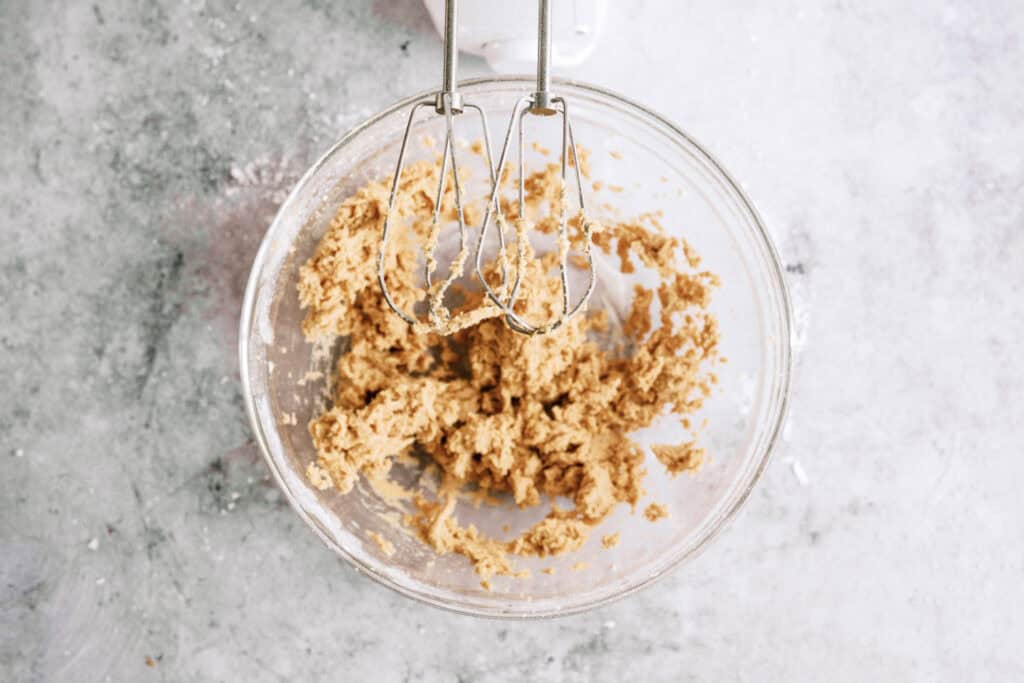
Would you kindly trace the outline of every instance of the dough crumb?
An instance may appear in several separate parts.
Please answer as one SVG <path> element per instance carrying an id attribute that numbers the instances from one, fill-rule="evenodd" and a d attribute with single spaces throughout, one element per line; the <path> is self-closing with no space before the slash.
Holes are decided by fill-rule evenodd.
<path id="1" fill-rule="evenodd" d="M 507 545 L 484 536 L 472 524 L 462 528 L 453 514 L 456 500 L 455 495 L 448 495 L 443 504 L 427 500 L 420 494 L 413 500 L 418 512 L 406 516 L 404 520 L 405 524 L 416 530 L 421 540 L 441 554 L 452 552 L 464 555 L 472 562 L 477 573 L 485 580 L 497 575 L 518 576 L 508 557 Z"/>
<path id="2" fill-rule="evenodd" d="M 617 532 L 612 534 L 607 535 L 603 535 L 601 541 L 602 545 L 605 549 L 609 549 L 613 548 L 618 545 L 620 538 L 620 534 L 621 533 Z"/>
<path id="3" fill-rule="evenodd" d="M 575 572 L 583 571 L 589 568 L 589 563 L 580 561 L 574 564 L 570 569 Z"/>
<path id="4" fill-rule="evenodd" d="M 317 381 L 323 378 L 323 373 L 318 371 L 307 371 L 301 379 L 297 382 L 299 386 L 304 386 L 308 383 Z"/>
<path id="5" fill-rule="evenodd" d="M 668 509 L 663 505 L 656 503 L 651 503 L 644 510 L 643 514 L 646 519 L 651 522 L 655 522 L 661 519 L 669 517 Z"/>
<path id="6" fill-rule="evenodd" d="M 701 265 L 701 258 L 694 248 L 684 239 L 682 243 L 683 252 L 689 266 L 696 269 Z"/>
<path id="7" fill-rule="evenodd" d="M 542 570 L 543 574 L 551 575 L 555 574 L 556 570 L 554 567 L 547 567 Z"/>
<path id="8" fill-rule="evenodd" d="M 366 534 L 370 539 L 374 541 L 385 555 L 390 557 L 395 554 L 396 549 L 392 542 L 385 538 L 379 533 L 371 531 L 367 531 Z"/>
<path id="9" fill-rule="evenodd" d="M 583 520 L 561 518 L 561 513 L 557 510 L 510 544 L 511 553 L 519 555 L 545 557 L 576 551 L 585 543 L 590 528 Z"/>
<path id="10" fill-rule="evenodd" d="M 656 457 L 673 477 L 684 471 L 694 473 L 700 468 L 704 461 L 706 454 L 705 449 L 698 446 L 696 442 L 690 441 L 676 446 L 664 445 L 653 445 L 651 448 Z"/>
<path id="11" fill-rule="evenodd" d="M 323 491 L 331 488 L 332 484 L 329 474 L 316 462 L 313 462 L 308 465 L 306 473 L 308 479 L 313 486 L 319 490 Z"/>

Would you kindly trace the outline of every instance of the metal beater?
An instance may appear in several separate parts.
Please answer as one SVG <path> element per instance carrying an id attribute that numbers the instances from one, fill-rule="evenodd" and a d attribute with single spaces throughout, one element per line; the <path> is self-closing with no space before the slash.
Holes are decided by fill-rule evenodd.
<path id="1" fill-rule="evenodd" d="M 447 333 L 451 315 L 443 303 L 444 296 L 449 287 L 462 275 L 468 254 L 461 182 L 459 178 L 454 129 L 454 118 L 468 109 L 476 111 L 481 121 L 484 148 L 492 186 L 495 182 L 489 133 L 485 114 L 479 106 L 465 101 L 455 82 L 458 55 L 457 44 L 457 0 L 447 0 L 445 9 L 443 69 L 441 90 L 432 98 L 417 102 L 411 109 L 401 142 L 398 159 L 392 181 L 387 210 L 384 220 L 377 262 L 378 281 L 385 300 L 389 307 L 410 325 L 421 325 L 415 314 L 403 311 L 394 300 L 385 280 L 385 256 L 390 233 L 392 214 L 403 169 L 407 145 L 416 114 L 423 108 L 432 107 L 437 114 L 445 117 L 445 137 L 442 152 L 442 163 L 429 234 L 424 248 L 425 258 L 424 273 L 428 297 L 428 327 L 435 332 Z M 436 249 L 439 241 L 441 204 L 450 163 L 459 235 L 459 252 L 450 266 L 448 276 L 435 287 L 433 277 L 437 268 Z"/>
<path id="2" fill-rule="evenodd" d="M 450 332 L 451 313 L 443 305 L 443 298 L 450 285 L 462 275 L 467 256 L 466 229 L 455 149 L 454 117 L 467 109 L 474 109 L 480 116 L 486 160 L 492 186 L 474 253 L 475 271 L 490 302 L 500 310 L 510 328 L 517 332 L 532 335 L 546 333 L 558 328 L 582 309 L 593 292 L 595 281 L 592 247 L 592 226 L 584 214 L 585 207 L 581 171 L 567 104 L 564 98 L 550 93 L 551 8 L 548 0 L 538 0 L 538 50 L 536 91 L 516 101 L 496 168 L 493 163 L 486 117 L 481 107 L 464 101 L 455 84 L 457 15 L 457 0 L 446 0 L 443 81 L 441 90 L 433 98 L 416 103 L 411 110 L 401 143 L 384 222 L 377 263 L 378 280 L 385 300 L 392 310 L 411 325 L 422 325 L 416 316 L 402 310 L 393 299 L 385 280 L 385 254 L 390 232 L 391 216 L 398 190 L 408 141 L 416 113 L 422 108 L 433 107 L 436 113 L 445 117 L 446 128 L 441 171 L 430 231 L 424 248 L 426 259 L 424 271 L 428 292 L 428 327 L 435 332 Z M 525 135 L 523 122 L 527 114 L 562 117 L 561 170 L 558 247 L 562 310 L 555 319 L 539 324 L 530 323 L 514 310 L 521 287 L 527 256 L 527 234 L 525 218 Z M 588 282 L 584 293 L 575 304 L 571 304 L 567 261 L 570 245 L 568 230 L 569 212 L 566 185 L 570 152 L 572 157 L 578 201 L 578 216 L 588 268 Z M 518 134 L 518 214 L 514 223 L 517 244 L 515 274 L 510 280 L 504 220 L 499 203 L 500 182 L 515 130 Z M 450 160 L 460 248 L 445 279 L 435 287 L 433 280 L 437 265 L 435 256 L 440 230 L 440 209 Z M 497 222 L 499 287 L 493 288 L 484 275 L 484 243 L 492 222 Z"/>
<path id="3" fill-rule="evenodd" d="M 536 91 L 517 101 L 507 129 L 497 167 L 496 180 L 493 184 L 491 197 L 486 206 L 475 254 L 475 271 L 491 302 L 501 309 L 510 328 L 524 334 L 543 334 L 558 328 L 580 311 L 592 295 L 596 281 L 592 249 L 592 225 L 585 215 L 585 204 L 581 171 L 567 102 L 563 97 L 553 95 L 550 90 L 551 32 L 551 6 L 549 0 L 538 0 L 538 47 Z M 559 204 L 559 265 L 562 302 L 560 314 L 553 320 L 539 324 L 529 323 L 513 310 L 519 291 L 526 258 L 525 201 L 525 136 L 523 123 L 527 114 L 545 116 L 562 115 L 561 164 L 561 182 Z M 512 136 L 518 128 L 518 214 L 516 222 L 517 263 L 512 284 L 508 287 L 508 262 L 506 252 L 505 228 L 498 201 L 498 195 Z M 566 182 L 567 169 L 570 152 L 572 157 L 578 201 L 578 215 L 583 239 L 583 249 L 588 268 L 588 280 L 584 293 L 576 303 L 571 305 L 567 260 L 569 251 L 568 223 L 569 215 Z M 498 264 L 502 283 L 497 291 L 489 285 L 483 271 L 483 246 L 493 215 L 497 224 L 499 248 Z"/>

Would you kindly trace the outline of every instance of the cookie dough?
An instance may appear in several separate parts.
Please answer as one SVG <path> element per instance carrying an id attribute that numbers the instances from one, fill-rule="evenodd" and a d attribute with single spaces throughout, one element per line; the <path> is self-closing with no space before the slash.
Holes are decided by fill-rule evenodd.
<path id="1" fill-rule="evenodd" d="M 389 191 L 385 180 L 368 183 L 341 204 L 312 258 L 301 268 L 298 294 L 307 312 L 302 331 L 312 343 L 347 337 L 348 349 L 337 362 L 332 406 L 308 424 L 318 456 L 306 472 L 313 486 L 348 492 L 361 476 L 377 480 L 387 477 L 394 457 L 414 452 L 431 458 L 444 477 L 436 497 L 417 493 L 403 523 L 438 553 L 456 552 L 469 558 L 484 582 L 496 575 L 521 576 L 513 556 L 544 557 L 574 552 L 620 503 L 634 508 L 643 496 L 644 450 L 628 436 L 667 411 L 682 417 L 697 410 L 712 389 L 719 337 L 717 321 L 707 309 L 719 278 L 699 268 L 699 258 L 687 243 L 662 233 L 656 214 L 606 224 L 593 237 L 597 249 L 616 257 L 623 274 L 644 268 L 658 273 L 657 288 L 636 287 L 623 330 L 629 341 L 619 350 L 596 342 L 610 325 L 603 310 L 578 316 L 553 333 L 531 337 L 513 333 L 480 295 L 464 291 L 464 303 L 454 315 L 472 315 L 472 323 L 449 337 L 407 325 L 387 307 L 378 287 L 375 262 Z M 398 303 L 408 309 L 428 295 L 413 284 L 420 272 L 414 244 L 428 237 L 440 165 L 423 160 L 406 168 L 391 219 L 406 226 L 387 256 L 388 285 Z M 558 498 L 571 501 L 572 508 L 553 507 L 544 519 L 509 541 L 491 538 L 455 518 L 456 492 L 469 486 L 485 495 L 504 494 L 520 509 Z M 517 310 L 529 320 L 553 319 L 559 309 L 561 292 L 554 272 L 558 253 L 539 255 L 528 249 Z M 550 234 L 558 230 L 555 215 L 563 194 L 556 163 L 526 178 L 528 229 Z M 653 447 L 656 456 L 672 474 L 698 468 L 705 454 L 694 442 Z M 455 220 L 451 182 L 442 200 L 442 216 Z M 570 220 L 572 247 L 581 245 L 581 217 Z M 665 509 L 654 504 L 645 511 L 647 518 L 665 516 Z M 514 223 L 515 203 L 503 199 L 504 214 Z M 606 536 L 606 548 L 618 541 Z"/>
<path id="2" fill-rule="evenodd" d="M 655 522 L 661 519 L 669 517 L 668 509 L 663 505 L 658 503 L 650 503 L 645 509 L 643 513 L 646 519 L 651 522 Z"/>
<path id="3" fill-rule="evenodd" d="M 670 475 L 675 476 L 681 472 L 696 472 L 702 464 L 706 456 L 706 450 L 698 446 L 696 442 L 692 441 L 677 445 L 654 445 L 650 448 L 659 461 L 663 464 Z"/>
<path id="4" fill-rule="evenodd" d="M 387 556 L 392 556 L 396 551 L 394 544 L 377 532 L 367 531 L 366 533 L 369 538 L 374 541 L 383 553 Z"/>

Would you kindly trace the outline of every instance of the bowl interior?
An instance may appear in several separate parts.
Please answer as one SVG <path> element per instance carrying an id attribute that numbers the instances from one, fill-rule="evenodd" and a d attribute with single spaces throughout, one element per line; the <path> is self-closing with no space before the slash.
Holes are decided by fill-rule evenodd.
<path id="1" fill-rule="evenodd" d="M 369 574 L 402 592 L 453 610 L 493 615 L 534 616 L 573 612 L 605 602 L 646 584 L 700 549 L 738 507 L 763 468 L 783 415 L 788 386 L 790 342 L 788 303 L 777 257 L 750 203 L 713 159 L 684 134 L 655 115 L 614 95 L 581 84 L 559 83 L 558 90 L 570 101 L 576 141 L 590 150 L 591 176 L 606 183 L 600 192 L 587 187 L 588 208 L 598 219 L 660 211 L 666 232 L 685 237 L 703 258 L 703 266 L 722 277 L 712 307 L 720 322 L 722 353 L 729 361 L 718 369 L 719 385 L 694 422 L 707 421 L 698 438 L 711 458 L 696 475 L 671 478 L 649 453 L 645 486 L 648 494 L 635 513 L 621 505 L 580 552 L 552 559 L 519 561 L 532 575 L 527 579 L 495 579 L 487 592 L 464 556 L 437 554 L 400 530 L 400 511 L 363 482 L 347 496 L 311 487 L 303 474 L 316 455 L 305 425 L 326 405 L 326 379 L 333 354 L 315 350 L 303 339 L 296 287 L 298 268 L 310 257 L 339 203 L 365 182 L 391 174 L 409 106 L 398 105 L 345 136 L 299 183 L 270 228 L 253 269 L 243 314 L 242 365 L 250 411 L 258 438 L 278 481 L 295 507 L 330 547 Z M 486 111 L 495 147 L 499 145 L 515 100 L 532 88 L 528 79 L 474 81 L 464 86 L 465 97 Z M 517 511 L 459 501 L 457 517 L 501 538 L 503 525 L 511 522 L 514 532 L 542 518 L 545 509 Z M 601 265 L 594 306 L 621 313 L 628 304 L 631 284 L 610 261 Z M 675 419 L 665 418 L 635 436 L 641 444 L 676 443 L 690 438 Z M 416 126 L 409 152 L 412 158 L 436 155 L 417 142 L 425 135 L 443 140 L 441 121 L 433 117 Z M 556 151 L 560 132 L 554 123 L 530 120 L 529 139 Z M 638 513 L 649 500 L 667 505 L 670 516 L 650 524 Z M 460 117 L 460 135 L 466 142 L 480 137 L 477 120 Z M 375 530 L 393 542 L 398 551 L 388 557 L 365 532 Z M 618 547 L 602 549 L 600 534 L 622 532 Z M 529 149 L 528 164 L 544 163 L 542 152 Z"/>

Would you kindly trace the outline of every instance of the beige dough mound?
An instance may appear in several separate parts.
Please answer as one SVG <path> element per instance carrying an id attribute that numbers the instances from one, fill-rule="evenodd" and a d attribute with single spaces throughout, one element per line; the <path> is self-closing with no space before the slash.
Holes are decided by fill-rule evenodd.
<path id="1" fill-rule="evenodd" d="M 635 507 L 643 494 L 644 452 L 628 436 L 668 410 L 682 417 L 700 408 L 715 379 L 710 367 L 717 358 L 717 320 L 706 310 L 718 278 L 698 269 L 699 259 L 687 243 L 661 233 L 655 216 L 604 225 L 594 242 L 606 254 L 614 253 L 624 274 L 643 267 L 657 272 L 661 283 L 655 290 L 637 286 L 624 330 L 630 341 L 625 352 L 610 352 L 593 341 L 608 325 L 602 311 L 578 316 L 552 334 L 530 337 L 512 332 L 480 298 L 469 293 L 463 311 L 473 311 L 479 321 L 446 338 L 409 327 L 385 305 L 376 280 L 375 258 L 387 201 L 387 184 L 370 182 L 342 203 L 313 257 L 301 269 L 299 297 L 307 312 L 302 331 L 311 342 L 349 336 L 351 349 L 338 360 L 333 406 L 308 424 L 318 455 L 308 474 L 314 486 L 349 492 L 360 476 L 386 477 L 394 457 L 413 451 L 430 456 L 445 476 L 436 500 L 418 494 L 404 524 L 439 553 L 456 552 L 469 558 L 485 581 L 493 575 L 518 575 L 510 556 L 550 556 L 579 550 L 593 530 L 621 503 Z M 439 167 L 421 161 L 405 170 L 393 219 L 412 228 L 388 258 L 389 285 L 400 303 L 408 308 L 425 294 L 410 284 L 419 273 L 412 243 L 428 232 Z M 468 486 L 487 494 L 503 494 L 523 509 L 560 496 L 573 502 L 571 510 L 554 507 L 545 519 L 508 542 L 488 538 L 472 526 L 462 527 L 454 515 L 456 491 Z M 532 321 L 554 317 L 561 297 L 557 280 L 550 275 L 558 254 L 531 255 L 518 307 Z M 550 216 L 561 196 L 557 165 L 527 178 L 529 229 L 550 233 L 557 228 Z M 673 473 L 696 470 L 705 454 L 695 443 L 654 447 L 655 456 Z M 454 217 L 450 181 L 441 214 Z M 579 219 L 572 221 L 573 245 L 579 247 Z M 515 211 L 513 203 L 505 203 L 506 216 Z"/>

